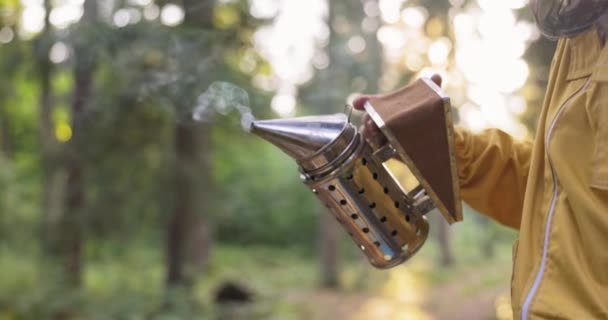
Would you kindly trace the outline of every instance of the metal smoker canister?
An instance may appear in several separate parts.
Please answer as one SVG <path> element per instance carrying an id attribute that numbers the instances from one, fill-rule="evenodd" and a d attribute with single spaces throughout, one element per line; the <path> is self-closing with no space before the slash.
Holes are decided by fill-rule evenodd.
<path id="1" fill-rule="evenodd" d="M 424 215 L 437 207 L 449 223 L 462 219 L 455 174 L 452 131 L 449 101 L 436 85 L 428 80 L 423 79 L 392 94 L 371 100 L 365 108 L 389 141 L 381 147 L 368 143 L 344 114 L 340 114 L 256 121 L 252 124 L 251 132 L 273 143 L 297 161 L 303 181 L 329 210 L 375 267 L 388 268 L 400 264 L 416 253 L 424 243 L 428 235 L 429 225 Z M 386 162 L 394 157 L 406 163 L 417 185 L 410 190 L 405 190 L 387 169 Z M 410 143 L 399 143 L 404 139 Z"/>

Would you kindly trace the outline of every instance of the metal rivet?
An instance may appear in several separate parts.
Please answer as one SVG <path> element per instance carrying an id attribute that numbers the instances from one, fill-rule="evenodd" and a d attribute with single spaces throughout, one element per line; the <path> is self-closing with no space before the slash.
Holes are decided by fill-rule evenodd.
<path id="1" fill-rule="evenodd" d="M 329 185 L 328 188 L 331 192 L 332 191 L 336 190 L 336 187 L 333 185 Z"/>
<path id="2" fill-rule="evenodd" d="M 361 230 L 365 233 L 368 233 L 370 231 L 369 228 L 366 227 Z"/>

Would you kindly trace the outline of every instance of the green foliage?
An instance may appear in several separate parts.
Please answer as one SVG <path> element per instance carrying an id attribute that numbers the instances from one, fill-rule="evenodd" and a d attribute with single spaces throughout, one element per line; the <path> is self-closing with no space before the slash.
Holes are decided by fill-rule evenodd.
<path id="1" fill-rule="evenodd" d="M 282 246 L 291 245 L 308 248 L 315 245 L 309 240 L 314 239 L 316 232 L 316 215 L 326 213 L 319 208 L 314 197 L 300 180 L 296 165 L 292 159 L 278 151 L 274 146 L 253 137 L 248 137 L 243 133 L 242 139 L 223 145 L 215 151 L 215 173 L 218 184 L 225 186 L 219 211 L 214 217 L 217 224 L 217 236 L 223 241 L 245 243 L 263 243 Z M 214 138 L 218 145 L 226 140 L 225 132 L 218 131 Z"/>
<path id="2" fill-rule="evenodd" d="M 258 21 L 249 12 L 249 1 L 220 1 L 215 8 L 206 8 L 216 1 L 188 1 L 194 7 L 203 3 L 189 18 L 214 12 L 210 29 L 194 28 L 195 22 L 171 28 L 145 18 L 121 28 L 112 23 L 115 12 L 123 7 L 133 9 L 137 1 L 119 1 L 101 10 L 102 20 L 52 29 L 42 37 L 18 36 L 0 48 L 0 319 L 224 319 L 230 316 L 251 319 L 299 319 L 321 314 L 310 302 L 295 302 L 286 292 L 298 296 L 305 290 L 313 298 L 319 272 L 314 252 L 318 245 L 318 216 L 327 213 L 300 180 L 295 162 L 271 145 L 242 131 L 237 114 L 215 115 L 201 124 L 191 119 L 199 97 L 215 80 L 233 83 L 249 93 L 250 107 L 258 118 L 276 117 L 269 108 L 273 94 L 253 86 L 255 76 L 272 76 L 273 69 L 256 50 L 253 37 L 257 27 L 269 21 Z M 360 1 L 342 2 L 331 2 L 329 41 L 322 49 L 332 65 L 316 70 L 312 80 L 299 87 L 299 114 L 342 112 L 346 96 L 355 91 L 377 92 L 384 57 L 374 31 L 364 31 L 361 22 L 365 17 Z M 196 181 L 201 184 L 195 200 L 206 205 L 196 213 L 206 218 L 213 231 L 214 246 L 211 258 L 191 288 L 166 289 L 167 231 L 179 197 L 174 177 L 177 169 L 195 175 L 197 168 L 181 168 L 176 158 L 176 125 L 209 128 L 211 144 L 202 151 L 211 164 L 210 180 Z M 84 205 L 76 220 L 84 232 L 83 287 L 68 287 L 62 276 L 62 265 L 46 251 L 50 222 L 66 212 L 67 163 L 75 158 L 83 163 L 84 181 L 76 188 L 84 191 Z M 442 284 L 465 272 L 462 265 L 486 261 L 479 243 L 495 241 L 498 255 L 491 261 L 504 263 L 514 233 L 491 223 L 478 222 L 469 211 L 465 222 L 452 228 L 457 262 L 455 269 L 428 269 L 424 276 L 433 284 Z M 376 290 L 387 276 L 370 268 L 340 229 L 341 282 L 349 293 Z M 50 48 L 59 40 L 70 49 L 66 60 L 52 65 L 50 111 L 52 149 L 42 143 L 41 131 L 41 61 L 47 60 Z M 255 303 L 238 308 L 220 308 L 213 303 L 213 293 L 221 283 L 233 280 L 243 284 L 255 293 Z M 73 114 L 75 84 L 74 67 L 81 63 L 95 65 L 90 97 L 82 114 Z M 0 0 L 0 30 L 6 25 L 15 28 L 23 4 L 16 0 Z M 451 5 L 447 1 L 411 2 L 427 7 L 432 16 L 442 16 Z M 440 249 L 429 240 L 420 254 L 422 261 L 432 261 Z M 366 50 L 355 54 L 348 50 L 348 41 L 359 35 L 366 41 Z M 476 291 L 496 284 L 498 278 L 485 279 L 470 290 Z M 55 130 L 61 126 L 70 130 L 65 142 L 55 137 Z M 531 70 L 545 70 L 546 60 L 533 60 Z M 551 47 L 545 42 L 532 49 L 546 56 Z M 334 31 L 336 19 L 343 27 L 341 32 Z M 161 7 L 170 1 L 153 1 Z"/>

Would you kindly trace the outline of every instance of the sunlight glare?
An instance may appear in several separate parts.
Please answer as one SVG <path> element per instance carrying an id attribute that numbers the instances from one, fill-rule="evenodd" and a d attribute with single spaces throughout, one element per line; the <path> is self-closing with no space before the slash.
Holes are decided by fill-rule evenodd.
<path id="1" fill-rule="evenodd" d="M 366 1 L 364 5 L 364 10 L 365 14 L 369 17 L 378 17 L 380 14 L 380 9 L 377 2 L 375 1 Z"/>
<path id="2" fill-rule="evenodd" d="M 404 58 L 404 62 L 407 69 L 415 72 L 420 70 L 424 67 L 425 63 L 425 62 L 420 55 L 406 55 Z"/>
<path id="3" fill-rule="evenodd" d="M 50 22 L 58 29 L 62 29 L 66 28 L 80 20 L 83 14 L 83 8 L 81 4 L 76 4 L 72 3 L 57 7 L 55 7 L 51 12 L 49 18 Z"/>
<path id="4" fill-rule="evenodd" d="M 43 6 L 44 2 L 44 0 L 21 0 L 22 5 L 25 6 Z"/>
<path id="5" fill-rule="evenodd" d="M 320 69 L 326 68 L 330 63 L 329 59 L 322 55 L 318 55 L 319 49 L 326 45 L 329 38 L 329 31 L 325 19 L 328 13 L 327 3 L 323 0 L 300 1 L 284 0 L 277 0 L 278 10 L 272 23 L 258 28 L 253 37 L 254 46 L 261 56 L 269 62 L 272 68 L 272 76 L 276 79 L 272 82 L 277 92 L 289 92 L 289 94 L 278 94 L 273 100 L 273 109 L 283 116 L 295 113 L 295 101 L 293 88 L 310 80 L 314 74 L 311 66 Z M 255 85 L 262 85 L 267 88 L 271 87 L 270 82 L 259 78 L 253 81 Z M 355 42 L 355 49 L 360 49 L 360 43 Z M 290 99 L 294 99 L 292 104 Z"/>
<path id="6" fill-rule="evenodd" d="M 52 62 L 56 64 L 64 62 L 68 58 L 70 54 L 70 50 L 67 45 L 63 42 L 59 41 L 59 42 L 54 43 L 49 53 L 49 58 Z"/>
<path id="7" fill-rule="evenodd" d="M 393 49 L 394 50 L 401 50 L 405 45 L 407 39 L 405 35 L 399 28 L 392 26 L 383 26 L 378 30 L 377 35 L 378 40 L 389 50 Z"/>
<path id="8" fill-rule="evenodd" d="M 157 19 L 160 15 L 160 8 L 155 4 L 151 4 L 144 7 L 143 12 L 144 18 L 147 20 L 153 20 Z"/>
<path id="9" fill-rule="evenodd" d="M 408 26 L 412 28 L 418 29 L 422 27 L 427 19 L 428 13 L 425 8 L 421 7 L 411 7 L 403 10 L 401 14 L 401 20 Z"/>
<path id="10" fill-rule="evenodd" d="M 521 95 L 517 95 L 512 97 L 511 97 L 508 102 L 508 108 L 511 113 L 517 116 L 523 115 L 526 112 L 527 108 L 527 103 L 524 97 L 520 96 Z"/>
<path id="11" fill-rule="evenodd" d="M 2 27 L 4 28 L 0 29 L 0 43 L 4 44 L 8 43 L 12 41 L 14 37 L 14 33 L 12 29 L 8 27 Z"/>
<path id="12" fill-rule="evenodd" d="M 488 127 L 487 122 L 486 122 L 482 113 L 477 107 L 469 103 L 459 106 L 459 114 L 461 118 L 461 121 L 464 125 L 468 129 L 475 133 L 479 133 Z"/>
<path id="13" fill-rule="evenodd" d="M 130 19 L 130 15 L 129 14 L 128 9 L 122 8 L 115 12 L 113 16 L 113 20 L 114 24 L 118 27 L 123 27 L 129 24 Z"/>
<path id="14" fill-rule="evenodd" d="M 366 17 L 362 20 L 361 27 L 363 32 L 367 34 L 373 33 L 379 28 L 380 24 L 379 20 L 376 18 L 370 17 Z"/>
<path id="15" fill-rule="evenodd" d="M 348 40 L 347 45 L 348 48 L 351 53 L 356 54 L 360 53 L 364 51 L 366 47 L 366 43 L 362 36 L 353 36 Z"/>
<path id="16" fill-rule="evenodd" d="M 25 33 L 34 34 L 39 32 L 44 28 L 45 9 L 41 5 L 37 4 L 33 4 L 24 7 L 21 19 L 21 26 Z"/>
<path id="17" fill-rule="evenodd" d="M 379 0 L 379 8 L 381 17 L 383 21 L 390 24 L 395 23 L 399 21 L 400 15 L 401 5 L 406 1 L 402 0 Z"/>
<path id="18" fill-rule="evenodd" d="M 278 94 L 273 97 L 271 102 L 271 106 L 272 110 L 276 112 L 279 116 L 283 117 L 287 117 L 295 115 L 296 100 L 294 96 L 290 94 Z"/>
<path id="19" fill-rule="evenodd" d="M 135 24 L 141 21 L 142 17 L 142 15 L 141 11 L 135 8 L 129 8 L 128 11 L 130 16 L 130 20 L 128 21 L 132 24 Z"/>
<path id="20" fill-rule="evenodd" d="M 251 0 L 250 3 L 250 12 L 253 17 L 260 19 L 268 19 L 272 18 L 276 16 L 279 10 L 279 0 Z"/>
<path id="21" fill-rule="evenodd" d="M 428 57 L 430 62 L 434 65 L 438 65 L 446 63 L 449 54 L 451 49 L 451 42 L 448 38 L 442 37 L 431 44 L 428 51 Z"/>
<path id="22" fill-rule="evenodd" d="M 312 62 L 314 67 L 320 70 L 326 69 L 329 65 L 330 61 L 329 60 L 329 56 L 324 52 L 317 52 L 313 58 Z"/>
<path id="23" fill-rule="evenodd" d="M 258 74 L 253 77 L 252 82 L 254 86 L 262 90 L 269 92 L 275 91 L 278 87 L 276 78 L 272 76 L 260 74 Z"/>
<path id="24" fill-rule="evenodd" d="M 150 5 L 152 2 L 152 0 L 128 0 L 127 2 L 132 5 L 134 5 L 144 7 Z"/>
<path id="25" fill-rule="evenodd" d="M 499 1 L 493 0 L 477 0 L 478 3 L 481 8 L 485 10 L 495 10 L 500 11 L 506 9 L 510 9 L 514 10 L 523 8 L 528 2 L 528 0 L 503 0 Z"/>
<path id="26" fill-rule="evenodd" d="M 497 297 L 494 304 L 496 313 L 496 320 L 512 320 L 514 319 L 511 304 L 511 300 L 508 294 L 504 294 Z"/>
<path id="27" fill-rule="evenodd" d="M 175 4 L 171 3 L 164 5 L 161 11 L 160 17 L 163 24 L 169 26 L 176 26 L 182 23 L 185 14 L 183 9 L 179 6 Z"/>

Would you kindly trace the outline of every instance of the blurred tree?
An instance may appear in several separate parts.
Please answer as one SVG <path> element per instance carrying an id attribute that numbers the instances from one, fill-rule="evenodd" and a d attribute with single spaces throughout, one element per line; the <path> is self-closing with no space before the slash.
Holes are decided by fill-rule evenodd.
<path id="1" fill-rule="evenodd" d="M 451 238 L 450 225 L 441 217 L 437 216 L 435 220 L 436 220 L 435 226 L 438 230 L 437 235 L 437 239 L 439 244 L 440 252 L 439 262 L 442 267 L 448 267 L 454 264 L 453 245 Z"/>
<path id="2" fill-rule="evenodd" d="M 0 79 L 0 153 L 5 157 L 10 157 L 12 152 L 14 142 L 13 138 L 11 122 L 10 120 L 12 116 L 9 104 L 9 102 L 14 96 L 15 85 L 12 80 L 20 73 L 23 66 L 16 63 L 24 48 L 19 41 L 14 41 L 12 38 L 8 43 L 2 44 L 2 50 L 0 50 L 0 70 L 2 70 L 2 76 Z M 18 22 L 19 3 L 4 3 L 0 2 L 0 9 L 3 13 L 0 16 L 0 29 L 10 34 L 13 39 L 17 29 L 19 27 Z"/>
<path id="3" fill-rule="evenodd" d="M 93 51 L 86 40 L 74 42 L 74 61 L 73 74 L 74 84 L 70 109 L 72 138 L 65 162 L 66 177 L 65 208 L 64 214 L 57 219 L 59 228 L 57 236 L 59 243 L 58 248 L 64 270 L 64 275 L 66 283 L 71 286 L 80 286 L 82 279 L 84 256 L 84 240 L 83 219 L 86 201 L 85 193 L 84 167 L 83 156 L 80 151 L 84 144 L 85 128 L 83 124 L 84 115 L 91 102 L 95 69 L 97 62 L 97 53 Z M 98 0 L 85 0 L 82 19 L 79 23 L 82 32 L 92 32 L 98 25 Z"/>
<path id="4" fill-rule="evenodd" d="M 325 287 L 338 287 L 338 268 L 337 264 L 338 254 L 338 227 L 332 214 L 327 212 L 327 208 L 323 208 L 320 215 L 319 224 L 320 236 L 319 240 L 320 252 L 320 265 L 321 285 Z M 319 81 L 331 88 L 338 80 L 334 67 L 330 64 L 339 60 L 340 50 L 338 46 L 338 40 L 334 26 L 339 10 L 338 5 L 334 2 L 328 1 L 328 19 L 327 21 L 330 32 L 329 33 L 327 53 L 329 58 L 330 66 L 325 75 L 320 76 Z M 339 88 L 335 88 L 322 95 L 327 98 L 319 105 L 333 106 L 337 105 L 335 95 L 340 94 Z M 343 10 L 348 8 L 339 8 Z"/>
<path id="5" fill-rule="evenodd" d="M 9 157 L 11 149 L 11 141 L 9 125 L 9 118 L 8 113 L 4 104 L 0 104 L 0 154 L 4 157 Z M 4 95 L 1 96 L 4 98 Z"/>
<path id="6" fill-rule="evenodd" d="M 270 78 L 272 64 L 262 58 L 261 44 L 281 39 L 309 26 L 304 23 L 282 25 L 282 34 L 270 34 L 256 26 L 289 9 L 290 1 L 213 0 L 177 2 L 170 0 L 140 1 L 34 1 L 0 0 L 0 209 L 0 319 L 56 319 L 70 318 L 95 319 L 155 318 L 159 305 L 171 298 L 185 304 L 211 302 L 209 289 L 228 273 L 264 294 L 288 287 L 300 291 L 319 270 L 324 285 L 336 286 L 340 269 L 338 242 L 344 238 L 353 253 L 360 254 L 297 178 L 296 165 L 273 146 L 240 132 L 237 117 L 218 117 L 200 126 L 189 121 L 198 97 L 214 80 L 232 82 L 249 92 L 256 117 L 270 117 L 270 99 L 278 85 Z M 378 77 L 393 72 L 399 76 L 381 88 L 387 90 L 407 81 L 421 69 L 402 70 L 409 59 L 398 58 L 389 64 L 390 48 L 380 46 L 376 36 L 387 35 L 382 28 L 382 8 L 398 2 L 418 9 L 424 22 L 414 34 L 398 31 L 390 41 L 408 40 L 401 51 L 421 56 L 420 69 L 429 65 L 427 48 L 438 37 L 454 37 L 436 17 L 461 5 L 475 5 L 477 1 L 398 1 L 350 0 L 329 2 L 328 32 L 314 39 L 320 45 L 311 66 L 317 69 L 314 78 L 298 88 L 302 113 L 322 114 L 342 111 L 351 92 L 378 92 Z M 528 49 L 532 89 L 524 90 L 526 101 L 540 101 L 552 43 Z M 182 305 L 167 311 L 167 318 L 206 318 L 207 314 L 181 312 Z M 34 241 L 42 226 L 47 232 L 42 250 L 49 248 L 51 259 L 39 259 L 39 243 Z M 486 245 L 480 240 L 493 225 L 466 230 L 475 245 Z M 284 315 L 284 306 L 273 302 L 264 318 Z M 208 260 L 211 238 L 219 245 L 213 261 Z M 187 288 L 178 295 L 163 294 L 164 288 Z M 394 8 L 397 24 L 404 24 L 401 8 Z M 71 288 L 54 286 L 66 278 Z M 499 245 L 509 239 L 496 232 Z M 288 270 L 284 274 L 271 275 L 269 270 Z M 46 270 L 60 270 L 60 278 Z M 265 273 L 271 278 L 248 277 Z M 533 119 L 531 107 L 524 118 Z M 457 243 L 464 235 L 453 234 Z M 83 2 L 85 15 L 79 19 Z M 201 268 L 210 261 L 212 268 Z"/>
<path id="7" fill-rule="evenodd" d="M 348 97 L 354 92 L 377 92 L 383 60 L 381 47 L 376 36 L 376 28 L 379 23 L 376 16 L 367 16 L 363 8 L 371 6 L 377 8 L 379 3 L 375 0 L 349 0 L 340 2 L 335 2 L 328 1 L 328 19 L 329 37 L 325 51 L 329 64 L 318 71 L 313 81 L 303 86 L 300 92 L 300 96 L 309 113 L 322 114 L 334 112 L 344 112 Z M 338 285 L 338 252 L 339 228 L 333 216 L 323 207 L 319 220 L 319 232 L 320 264 L 321 284 L 326 287 L 334 287 Z"/>
<path id="8" fill-rule="evenodd" d="M 188 288 L 193 285 L 194 278 L 207 261 L 211 247 L 211 239 L 207 216 L 212 207 L 209 203 L 213 197 L 209 196 L 212 188 L 211 179 L 211 161 L 210 157 L 211 147 L 210 141 L 211 133 L 211 124 L 205 123 L 195 126 L 189 123 L 179 121 L 175 129 L 175 146 L 176 158 L 175 163 L 175 208 L 168 225 L 167 244 L 167 267 L 166 282 L 168 287 L 175 287 L 180 286 Z M 184 8 L 186 13 L 182 27 L 210 31 L 213 27 L 213 0 L 202 1 L 188 0 L 183 2 Z M 203 201 L 197 201 L 198 197 L 203 197 Z"/>
<path id="9" fill-rule="evenodd" d="M 55 40 L 53 27 L 50 21 L 50 15 L 53 8 L 50 0 L 44 0 L 44 6 L 45 10 L 44 25 L 40 34 L 34 39 L 33 54 L 36 60 L 39 84 L 38 120 L 39 124 L 40 163 L 42 184 L 41 197 L 41 222 L 43 233 L 42 240 L 42 248 L 47 249 L 51 252 L 58 250 L 56 240 L 62 232 L 57 225 L 57 218 L 62 215 L 62 195 L 65 172 L 60 159 L 61 147 L 55 137 L 52 119 L 53 107 L 53 90 L 52 86 L 53 66 L 49 56 L 51 48 Z"/>
<path id="10" fill-rule="evenodd" d="M 498 242 L 499 239 L 498 236 L 499 231 L 498 228 L 491 226 L 492 221 L 486 216 L 475 214 L 475 220 L 479 226 L 481 232 L 483 236 L 480 245 L 481 253 L 483 257 L 489 259 L 494 257 L 495 253 L 495 246 Z"/>

